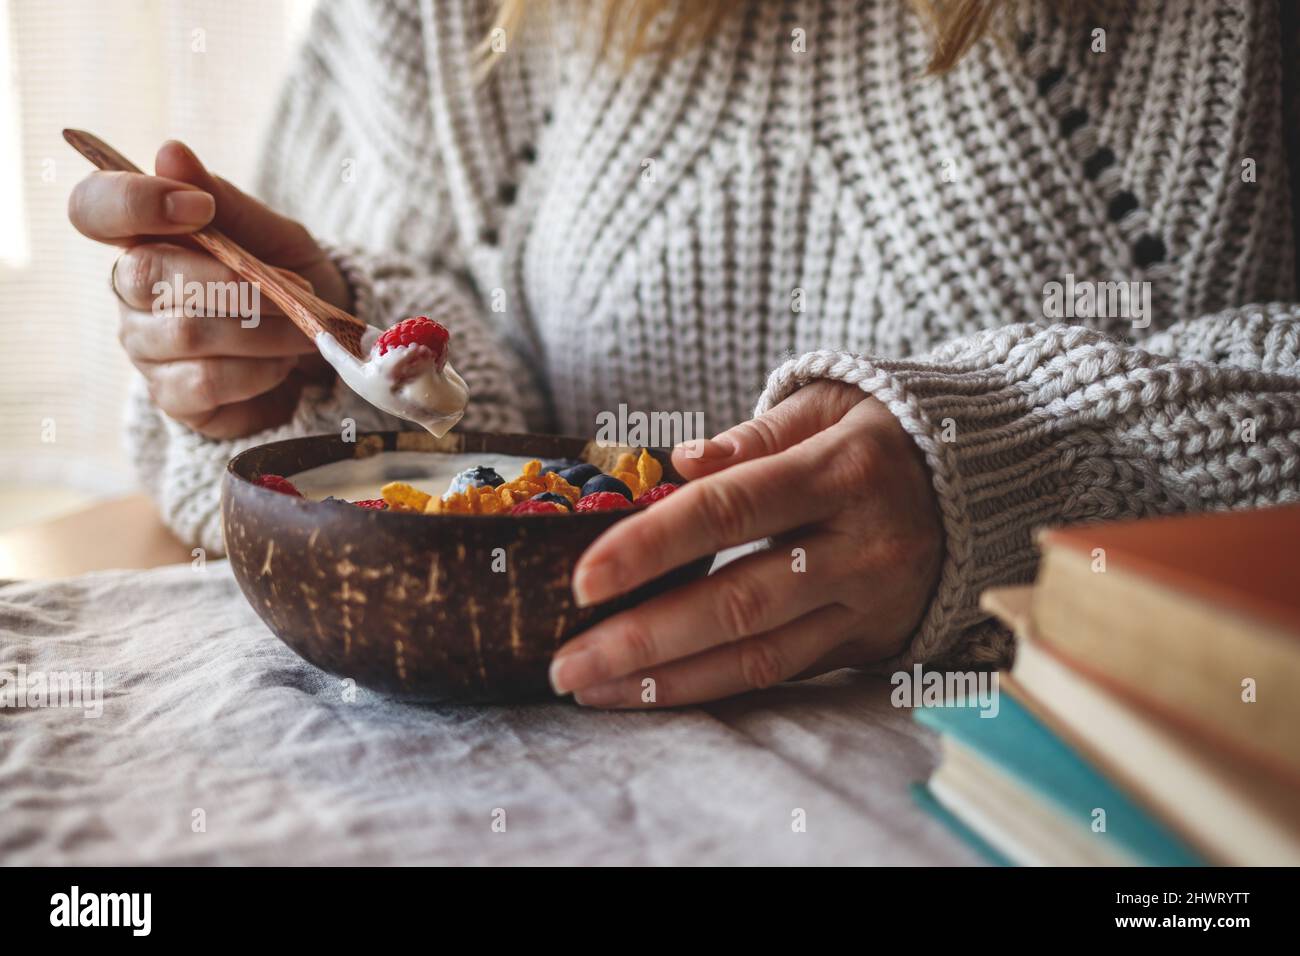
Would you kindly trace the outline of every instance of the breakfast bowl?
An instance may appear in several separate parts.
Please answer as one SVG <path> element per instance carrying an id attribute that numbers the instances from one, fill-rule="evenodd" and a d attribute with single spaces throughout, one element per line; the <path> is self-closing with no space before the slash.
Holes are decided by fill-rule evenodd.
<path id="1" fill-rule="evenodd" d="M 712 557 L 683 566 L 620 598 L 580 609 L 571 594 L 571 573 L 582 552 L 605 530 L 641 509 L 544 515 L 426 514 L 369 510 L 344 503 L 283 494 L 256 484 L 261 475 L 295 476 L 349 461 L 380 475 L 389 459 L 438 461 L 435 456 L 489 455 L 581 460 L 608 470 L 619 455 L 630 450 L 562 436 L 457 432 L 438 438 L 424 432 L 359 433 L 353 442 L 332 434 L 285 440 L 250 448 L 231 459 L 223 477 L 221 508 L 225 544 L 236 580 L 249 603 L 276 636 L 313 665 L 374 690 L 418 699 L 502 702 L 535 699 L 548 694 L 547 669 L 556 648 L 597 621 L 707 573 Z M 663 467 L 665 480 L 681 482 L 664 449 L 646 449 Z"/>

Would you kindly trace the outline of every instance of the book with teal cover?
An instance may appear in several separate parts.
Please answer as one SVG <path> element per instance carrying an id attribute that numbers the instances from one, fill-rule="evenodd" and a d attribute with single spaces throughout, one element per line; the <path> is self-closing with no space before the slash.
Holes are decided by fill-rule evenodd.
<path id="1" fill-rule="evenodd" d="M 950 811 L 936 799 L 925 783 L 913 783 L 910 788 L 912 796 L 919 806 L 946 826 L 989 862 L 997 866 L 1010 866 L 1015 865 L 993 846 L 972 830 L 956 815 Z"/>
<path id="2" fill-rule="evenodd" d="M 999 709 L 995 717 L 982 717 L 980 709 L 972 707 L 929 707 L 917 709 L 915 719 L 933 729 L 953 738 L 1014 779 L 1067 820 L 1076 820 L 1080 828 L 1091 828 L 1094 808 L 1106 809 L 1106 836 L 1139 863 L 1155 866 L 1200 866 L 1206 862 L 1183 844 L 1173 833 L 1116 787 L 1033 716 L 1008 693 L 998 694 Z"/>

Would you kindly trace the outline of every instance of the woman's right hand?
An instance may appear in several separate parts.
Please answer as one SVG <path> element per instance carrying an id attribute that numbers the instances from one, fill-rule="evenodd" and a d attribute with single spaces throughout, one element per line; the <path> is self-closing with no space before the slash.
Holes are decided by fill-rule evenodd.
<path id="1" fill-rule="evenodd" d="M 119 338 L 131 361 L 145 377 L 153 401 L 169 416 L 211 439 L 239 438 L 289 421 L 306 381 L 329 382 L 333 373 L 307 337 L 265 297 L 259 297 L 259 322 L 245 322 L 235 315 L 185 314 L 182 304 L 155 315 L 156 283 L 172 286 L 178 273 L 184 282 L 240 282 L 244 281 L 187 237 L 210 223 L 254 254 L 340 308 L 351 310 L 349 287 L 336 266 L 301 224 L 282 216 L 205 169 L 185 145 L 171 140 L 161 147 L 156 158 L 156 176 L 97 170 L 77 184 L 69 199 L 69 219 L 80 232 L 97 241 L 126 247 L 112 269 L 112 284 L 121 304 Z"/>

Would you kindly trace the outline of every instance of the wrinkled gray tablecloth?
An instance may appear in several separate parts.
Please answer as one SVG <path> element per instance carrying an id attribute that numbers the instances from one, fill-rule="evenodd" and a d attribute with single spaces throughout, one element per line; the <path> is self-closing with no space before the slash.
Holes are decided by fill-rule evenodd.
<path id="1" fill-rule="evenodd" d="M 0 861 L 10 864 L 498 864 L 848 864 L 975 863 L 979 860 L 913 804 L 907 784 L 926 777 L 935 762 L 937 741 L 889 702 L 887 682 L 847 672 L 697 709 L 651 713 L 600 713 L 561 703 L 513 707 L 408 704 L 362 690 L 348 703 L 339 680 L 302 661 L 273 636 L 245 603 L 224 561 L 199 570 L 183 566 L 147 572 L 104 572 L 64 581 L 0 584 L 0 671 L 103 671 L 104 711 L 97 720 L 67 708 L 0 708 Z M 795 808 L 806 812 L 806 832 L 792 832 Z"/>

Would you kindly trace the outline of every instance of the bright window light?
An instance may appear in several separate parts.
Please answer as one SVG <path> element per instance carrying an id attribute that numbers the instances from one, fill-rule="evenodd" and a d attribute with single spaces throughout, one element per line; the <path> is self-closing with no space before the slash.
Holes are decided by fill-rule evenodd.
<path id="1" fill-rule="evenodd" d="M 14 78 L 16 70 L 11 47 L 11 13 L 9 0 L 0 0 L 0 263 L 15 267 L 24 266 L 28 260 L 27 224 L 23 199 L 23 182 L 20 117 L 18 93 Z"/>

